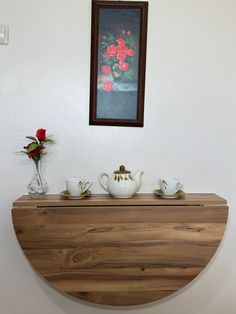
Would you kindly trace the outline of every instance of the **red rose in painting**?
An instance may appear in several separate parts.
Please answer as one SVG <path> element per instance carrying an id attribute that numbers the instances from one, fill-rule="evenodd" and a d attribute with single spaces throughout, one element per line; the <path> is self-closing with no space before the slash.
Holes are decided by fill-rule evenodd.
<path id="1" fill-rule="evenodd" d="M 126 49 L 126 52 L 127 56 L 132 57 L 134 56 L 134 50 L 132 48 L 128 49 L 130 48 Z"/>
<path id="2" fill-rule="evenodd" d="M 130 29 L 128 30 L 122 29 L 119 30 L 120 34 L 114 34 L 109 32 L 101 35 L 102 41 L 100 45 L 101 49 L 101 61 L 100 72 L 101 76 L 97 83 L 98 83 L 98 89 L 106 92 L 115 91 L 119 90 L 119 84 L 123 82 L 127 84 L 131 83 L 135 79 L 136 71 L 132 71 L 135 65 L 136 45 L 136 39 Z"/>
<path id="3" fill-rule="evenodd" d="M 39 129 L 38 129 L 36 133 L 36 136 L 39 141 L 44 141 L 46 138 L 46 129 L 41 129 L 43 128 Z"/>
<path id="4" fill-rule="evenodd" d="M 122 38 L 120 38 L 115 41 L 118 43 L 118 47 L 125 47 L 126 43 L 126 41 Z"/>
<path id="5" fill-rule="evenodd" d="M 106 55 L 108 58 L 115 57 L 117 52 L 117 46 L 113 45 L 112 45 L 108 47 L 106 51 Z"/>
<path id="6" fill-rule="evenodd" d="M 106 65 L 103 65 L 102 68 L 102 72 L 105 76 L 106 75 L 110 74 L 111 70 L 110 66 Z"/>
<path id="7" fill-rule="evenodd" d="M 119 49 L 118 50 L 116 57 L 119 61 L 124 61 L 127 55 L 126 49 L 127 51 L 126 47 L 124 47 Z"/>
<path id="8" fill-rule="evenodd" d="M 128 71 L 129 65 L 128 63 L 124 61 L 120 61 L 119 64 L 119 68 L 120 70 L 125 72 Z"/>
<path id="9" fill-rule="evenodd" d="M 109 92 L 113 90 L 113 83 L 110 81 L 105 81 L 103 84 L 103 89 L 107 92 Z"/>

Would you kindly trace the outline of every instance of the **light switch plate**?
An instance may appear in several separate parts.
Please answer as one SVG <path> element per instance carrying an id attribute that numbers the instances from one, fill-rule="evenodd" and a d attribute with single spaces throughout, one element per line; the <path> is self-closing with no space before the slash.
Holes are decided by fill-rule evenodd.
<path id="1" fill-rule="evenodd" d="M 9 35 L 9 26 L 7 25 L 0 25 L 0 45 L 8 45 Z"/>

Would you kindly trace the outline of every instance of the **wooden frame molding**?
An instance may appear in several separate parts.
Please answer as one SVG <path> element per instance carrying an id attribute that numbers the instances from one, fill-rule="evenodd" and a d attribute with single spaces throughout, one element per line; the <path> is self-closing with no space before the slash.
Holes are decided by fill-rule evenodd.
<path id="1" fill-rule="evenodd" d="M 144 113 L 145 83 L 146 54 L 147 38 L 148 1 L 110 1 L 92 0 L 91 47 L 90 86 L 90 105 L 89 124 L 94 125 L 143 127 Z"/>
<path id="2" fill-rule="evenodd" d="M 54 287 L 62 292 L 86 301 L 101 304 L 120 306 L 143 304 L 163 298 L 177 291 L 189 283 L 203 270 L 214 254 L 220 243 L 223 235 L 228 215 L 228 209 L 226 201 L 222 198 L 214 194 L 187 194 L 183 198 L 174 200 L 161 199 L 152 194 L 138 194 L 130 199 L 114 199 L 107 195 L 93 195 L 88 198 L 79 200 L 66 200 L 57 195 L 49 195 L 42 199 L 32 199 L 28 196 L 23 196 L 13 203 L 12 215 L 15 232 L 20 245 L 32 266 Z"/>

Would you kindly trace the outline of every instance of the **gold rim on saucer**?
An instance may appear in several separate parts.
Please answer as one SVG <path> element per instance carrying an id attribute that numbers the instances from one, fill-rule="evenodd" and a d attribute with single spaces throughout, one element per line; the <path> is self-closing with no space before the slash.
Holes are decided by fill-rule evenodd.
<path id="1" fill-rule="evenodd" d="M 162 198 L 167 199 L 176 199 L 180 197 L 182 197 L 186 194 L 185 193 L 183 190 L 179 190 L 179 191 L 172 195 L 167 195 L 163 193 L 161 189 L 156 189 L 155 191 L 154 189 L 154 194 Z"/>
<path id="2" fill-rule="evenodd" d="M 81 199 L 87 197 L 91 195 L 91 191 L 87 190 L 80 195 L 81 196 L 71 196 L 66 189 L 64 192 L 63 190 L 60 194 L 61 197 L 72 200 L 75 199 L 73 200 Z"/>

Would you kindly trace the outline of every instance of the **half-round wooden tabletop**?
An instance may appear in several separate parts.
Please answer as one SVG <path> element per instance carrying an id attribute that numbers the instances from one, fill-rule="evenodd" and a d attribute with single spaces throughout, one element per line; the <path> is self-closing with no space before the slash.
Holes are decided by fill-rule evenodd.
<path id="1" fill-rule="evenodd" d="M 76 298 L 95 303 L 120 306 L 143 304 L 163 298 L 177 291 L 189 283 L 203 270 L 210 260 L 221 242 L 227 220 L 228 208 L 225 200 L 214 194 L 187 194 L 177 200 L 168 200 L 159 198 L 152 194 L 138 194 L 130 199 L 114 199 L 107 195 L 95 195 L 79 200 L 66 200 L 57 195 L 49 195 L 41 199 L 32 199 L 28 196 L 24 196 L 14 202 L 12 211 L 13 223 L 17 238 L 21 247 L 29 261 L 38 272 L 55 288 Z"/>

